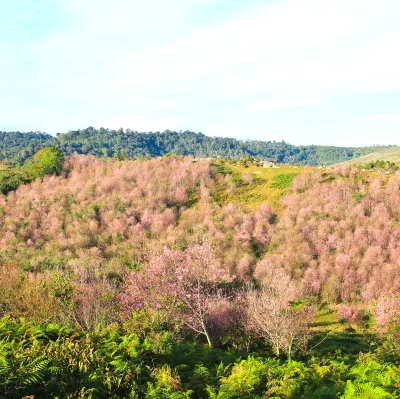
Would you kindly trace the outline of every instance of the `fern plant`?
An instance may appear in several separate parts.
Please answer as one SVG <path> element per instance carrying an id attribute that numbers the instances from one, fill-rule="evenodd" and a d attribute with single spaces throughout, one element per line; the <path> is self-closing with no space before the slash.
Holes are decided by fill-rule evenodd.
<path id="1" fill-rule="evenodd" d="M 48 369 L 48 361 L 42 357 L 38 357 L 32 360 L 30 359 L 21 359 L 17 357 L 13 358 L 0 355 L 0 386 L 2 387 L 4 398 L 10 398 L 19 395 L 28 395 L 33 392 L 40 391 L 40 386 L 45 382 Z"/>

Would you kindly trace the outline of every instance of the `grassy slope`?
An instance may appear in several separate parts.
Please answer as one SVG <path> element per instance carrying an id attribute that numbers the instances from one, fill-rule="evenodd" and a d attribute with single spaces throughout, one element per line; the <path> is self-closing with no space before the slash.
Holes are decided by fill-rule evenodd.
<path id="1" fill-rule="evenodd" d="M 296 176 L 307 170 L 312 172 L 315 168 L 308 166 L 300 166 L 282 165 L 275 167 L 257 167 L 255 163 L 248 162 L 246 166 L 240 162 L 224 161 L 214 160 L 213 164 L 216 168 L 224 168 L 225 171 L 231 171 L 226 176 L 226 181 L 219 181 L 215 189 L 211 194 L 214 200 L 220 204 L 232 203 L 252 208 L 266 202 L 274 206 L 276 211 L 280 211 L 280 199 L 285 195 L 291 191 L 292 182 Z M 359 171 L 359 178 L 375 177 L 383 175 L 379 172 Z M 320 181 L 328 184 L 332 181 L 329 171 L 329 169 L 323 169 L 327 172 L 327 177 Z M 246 183 L 242 178 L 247 175 L 251 176 L 251 183 Z M 400 147 L 399 149 L 399 163 L 400 161 Z M 338 176 L 333 180 L 339 179 Z M 340 179 L 346 179 L 341 176 Z M 194 203 L 199 199 L 197 197 Z M 388 174 L 387 178 L 391 177 Z"/>
<path id="2" fill-rule="evenodd" d="M 270 203 L 279 213 L 280 207 L 279 200 L 283 196 L 291 191 L 291 182 L 294 176 L 300 174 L 305 170 L 314 170 L 310 167 L 302 167 L 283 165 L 276 167 L 258 167 L 253 163 L 249 163 L 245 166 L 239 162 L 221 162 L 215 159 L 213 165 L 222 167 L 231 172 L 228 176 L 231 182 L 244 175 L 250 175 L 253 180 L 251 184 L 240 183 L 233 185 L 233 190 L 228 190 L 233 184 L 225 182 L 218 184 L 212 195 L 214 199 L 221 204 L 232 202 L 239 205 L 250 207 L 255 207 L 264 202 Z M 345 329 L 356 327 L 340 321 L 336 312 L 328 306 L 324 305 L 319 309 L 314 330 L 320 334 L 347 334 Z M 377 172 L 359 172 L 361 176 L 367 177 L 368 176 L 375 177 L 379 175 Z M 325 183 L 329 184 L 332 181 L 328 178 Z M 353 334 L 357 335 L 361 331 L 354 331 Z M 289 179 L 281 178 L 288 176 Z"/>
<path id="3" fill-rule="evenodd" d="M 222 204 L 232 202 L 240 206 L 254 207 L 266 202 L 274 206 L 275 210 L 279 213 L 280 209 L 279 199 L 292 190 L 288 180 L 283 179 L 279 176 L 291 176 L 301 174 L 305 169 L 314 170 L 309 167 L 299 167 L 283 165 L 275 168 L 258 167 L 254 164 L 248 163 L 247 167 L 240 163 L 230 162 L 222 163 L 215 159 L 214 164 L 232 172 L 223 183 L 218 184 L 212 195 L 214 200 Z M 368 343 L 364 336 L 369 331 L 366 326 L 357 326 L 340 320 L 335 308 L 325 304 L 320 304 L 313 329 L 315 335 L 310 344 L 321 359 L 326 358 L 333 359 L 337 357 L 349 364 L 354 364 L 360 352 L 369 352 Z M 235 184 L 232 191 L 232 182 L 244 174 L 250 175 L 254 181 L 250 184 Z M 359 172 L 364 176 L 376 176 L 376 172 Z M 325 184 L 329 184 L 331 180 L 327 179 Z"/>
<path id="4" fill-rule="evenodd" d="M 315 398 L 328 398 L 337 397 L 337 392 L 333 389 L 334 383 L 338 392 L 345 386 L 342 380 L 350 378 L 344 372 L 340 372 L 335 369 L 335 364 L 354 364 L 360 352 L 373 351 L 368 347 L 368 343 L 363 337 L 363 332 L 356 327 L 340 321 L 336 312 L 328 306 L 324 305 L 320 307 L 314 329 L 317 334 L 310 345 L 315 348 L 313 354 L 316 358 L 309 361 L 311 365 L 306 371 L 311 375 L 312 370 L 323 370 L 328 376 L 325 380 L 321 377 L 320 384 L 327 388 L 328 384 L 332 387 L 331 391 L 321 391 L 319 395 L 311 396 Z M 234 203 L 251 207 L 267 201 L 279 209 L 279 199 L 291 190 L 291 182 L 294 176 L 303 172 L 305 168 L 284 165 L 274 168 L 259 167 L 250 163 L 246 166 L 239 163 L 214 161 L 216 168 L 223 166 L 228 173 L 226 179 L 211 193 L 214 199 L 220 203 Z M 192 383 L 191 388 L 195 387 L 192 378 L 196 364 L 209 366 L 209 375 L 213 376 L 212 364 L 204 354 L 202 358 L 200 353 L 189 352 L 190 344 L 185 343 L 181 347 L 175 346 L 173 355 L 162 360 L 177 368 L 184 384 Z M 227 364 L 237 360 L 235 356 L 242 355 L 233 351 L 221 351 L 215 352 L 217 361 L 223 363 L 217 356 L 224 356 Z M 145 364 L 146 356 L 150 357 L 153 364 L 156 357 L 149 351 L 143 352 L 141 362 Z M 305 367 L 300 363 L 294 363 L 297 372 L 292 378 L 300 378 L 301 367 Z M 253 180 L 251 184 L 247 184 L 241 179 L 243 175 L 249 175 Z M 329 373 L 336 373 L 339 383 L 331 377 Z M 376 175 L 364 171 L 361 175 Z M 287 381 L 282 378 L 279 383 L 284 385 Z M 298 384 L 307 385 L 307 379 Z M 118 354 L 126 347 L 121 345 Z M 300 394 L 292 397 L 308 397 Z M 197 359 L 192 365 L 188 366 L 193 359 Z M 114 337 L 111 343 L 116 347 Z M 205 385 L 203 379 L 206 377 L 201 377 L 201 383 Z M 304 357 L 304 364 L 308 361 Z M 78 380 L 75 375 L 73 381 Z M 108 342 L 104 337 L 102 341 Z M 366 395 L 362 398 L 372 397 Z M 328 185 L 331 180 L 326 180 Z M 100 371 L 101 364 L 98 365 Z"/>
<path id="5" fill-rule="evenodd" d="M 289 166 L 285 165 L 274 167 L 258 167 L 253 163 L 249 163 L 247 167 L 239 163 L 226 162 L 223 166 L 231 171 L 230 178 L 231 184 L 226 181 L 218 185 L 214 193 L 212 193 L 214 200 L 221 204 L 225 204 L 231 202 L 252 207 L 258 206 L 264 202 L 268 202 L 277 209 L 279 208 L 279 202 L 280 198 L 291 190 L 291 184 L 295 176 L 304 172 L 304 167 Z M 253 181 L 249 184 L 243 181 L 242 175 L 249 175 Z M 221 165 L 218 161 L 216 165 Z"/>
<path id="6" fill-rule="evenodd" d="M 378 150 L 371 154 L 366 155 L 355 159 L 344 162 L 338 163 L 333 166 L 351 166 L 357 164 L 366 164 L 372 161 L 381 160 L 392 162 L 400 164 L 400 147 L 393 147 L 386 149 Z"/>

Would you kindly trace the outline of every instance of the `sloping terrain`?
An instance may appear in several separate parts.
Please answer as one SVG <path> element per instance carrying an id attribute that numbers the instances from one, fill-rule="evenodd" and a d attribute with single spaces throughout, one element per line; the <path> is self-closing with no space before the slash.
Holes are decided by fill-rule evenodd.
<path id="1" fill-rule="evenodd" d="M 59 175 L 43 176 L 0 196 L 0 317 L 0 363 L 0 399 L 21 397 L 173 399 L 246 399 L 255 398 L 310 399 L 399 398 L 399 365 L 400 253 L 400 177 L 343 168 L 336 170 L 282 166 L 262 167 L 261 163 L 248 160 L 211 160 L 168 156 L 142 160 L 97 159 L 92 156 L 67 156 Z"/>
<path id="2" fill-rule="evenodd" d="M 387 162 L 392 162 L 400 165 L 400 147 L 392 147 L 388 148 L 382 147 L 382 149 L 377 149 L 373 153 L 369 154 L 353 159 L 343 162 L 335 164 L 334 166 L 341 166 L 364 165 L 380 160 Z"/>

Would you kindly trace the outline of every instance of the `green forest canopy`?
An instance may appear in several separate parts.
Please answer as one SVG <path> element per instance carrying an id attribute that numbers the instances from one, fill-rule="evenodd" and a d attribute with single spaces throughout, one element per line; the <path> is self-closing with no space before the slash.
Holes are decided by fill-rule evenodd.
<path id="1" fill-rule="evenodd" d="M 189 131 L 181 132 L 167 130 L 163 132 L 149 132 L 145 133 L 122 128 L 118 130 L 91 127 L 59 134 L 55 137 L 41 132 L 0 132 L 0 161 L 13 165 L 23 162 L 43 147 L 58 146 L 67 156 L 74 153 L 83 154 L 90 154 L 100 157 L 111 157 L 115 156 L 133 158 L 162 156 L 167 154 L 182 155 L 192 155 L 198 157 L 240 158 L 246 156 L 265 158 L 271 158 L 280 163 L 308 165 L 328 165 L 353 159 L 374 152 L 377 147 L 341 147 L 312 145 L 306 146 L 297 146 L 284 142 L 253 140 L 247 140 L 243 141 L 231 138 L 210 137 L 203 134 Z"/>

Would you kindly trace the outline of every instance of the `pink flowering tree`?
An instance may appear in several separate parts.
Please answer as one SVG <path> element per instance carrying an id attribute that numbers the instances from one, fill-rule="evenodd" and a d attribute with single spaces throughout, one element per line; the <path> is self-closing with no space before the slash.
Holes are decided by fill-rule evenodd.
<path id="1" fill-rule="evenodd" d="M 343 303 L 343 304 L 338 305 L 337 310 L 339 316 L 341 320 L 345 320 L 349 323 L 353 323 L 355 324 L 359 323 L 362 319 L 364 314 L 361 308 L 351 304 L 347 304 Z"/>
<path id="2" fill-rule="evenodd" d="M 127 277 L 125 293 L 121 299 L 127 311 L 147 309 L 151 312 L 162 313 L 165 320 L 183 324 L 187 328 L 206 337 L 208 344 L 212 346 L 210 315 L 214 313 L 218 303 L 222 303 L 230 297 L 222 286 L 231 279 L 215 259 L 212 248 L 207 245 L 196 245 L 182 252 L 165 248 L 162 253 L 154 257 L 150 263 L 142 270 L 138 272 L 133 272 Z"/>
<path id="3" fill-rule="evenodd" d="M 251 340 L 251 336 L 248 332 L 246 323 L 247 317 L 247 299 L 244 291 L 239 291 L 232 293 L 233 295 L 227 298 L 225 297 L 213 305 L 208 313 L 206 326 L 213 340 L 219 343 L 220 345 L 228 343 L 236 349 L 246 347 L 248 351 Z"/>
<path id="4" fill-rule="evenodd" d="M 382 349 L 388 354 L 390 353 L 396 356 L 400 356 L 400 295 L 399 291 L 394 291 L 380 298 L 377 302 L 373 310 L 374 312 L 375 329 L 379 335 L 381 335 L 384 339 Z"/>
<path id="5" fill-rule="evenodd" d="M 387 333 L 392 323 L 400 321 L 400 293 L 393 293 L 382 297 L 378 300 L 374 309 L 375 325 L 376 330 L 380 333 Z"/>
<path id="6" fill-rule="evenodd" d="M 266 339 L 272 347 L 274 352 L 279 357 L 283 351 L 290 359 L 295 348 L 305 350 L 308 342 L 311 336 L 309 327 L 314 317 L 314 309 L 305 306 L 298 310 L 293 307 L 290 303 L 298 298 L 298 292 L 290 276 L 283 269 L 277 269 L 264 279 L 259 290 L 251 290 L 248 294 L 248 315 L 249 329 L 259 336 Z"/>

